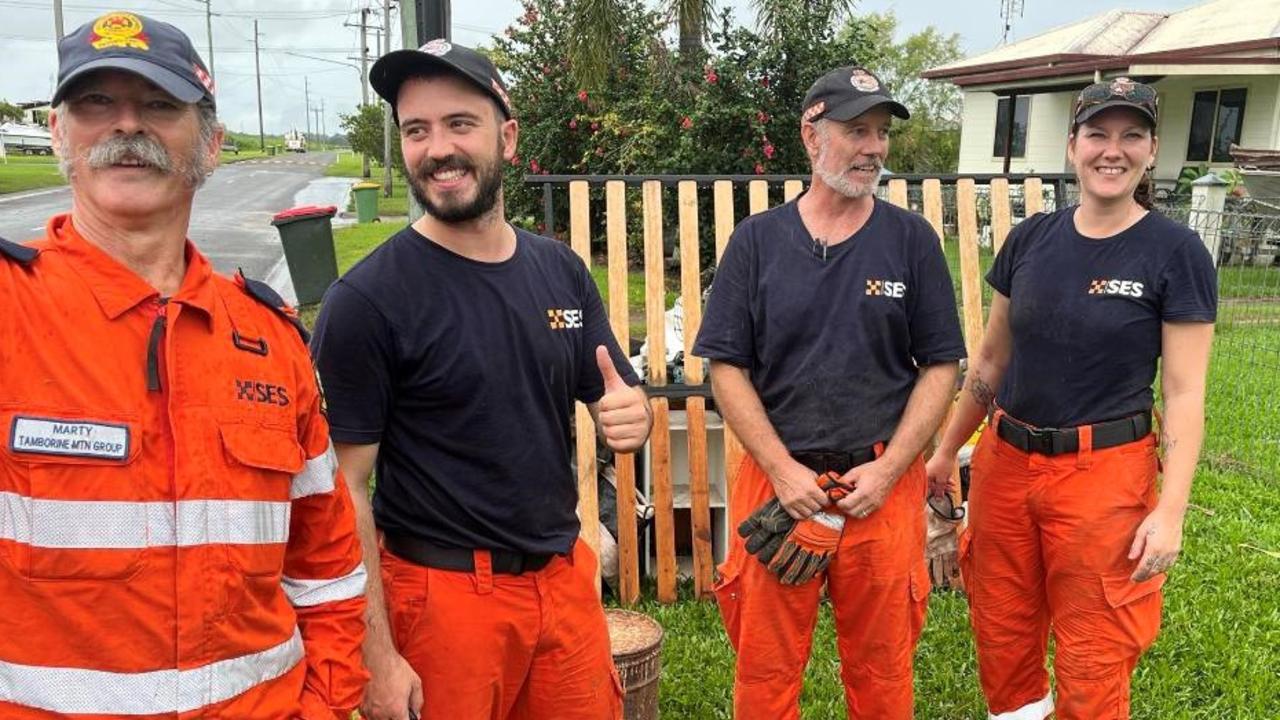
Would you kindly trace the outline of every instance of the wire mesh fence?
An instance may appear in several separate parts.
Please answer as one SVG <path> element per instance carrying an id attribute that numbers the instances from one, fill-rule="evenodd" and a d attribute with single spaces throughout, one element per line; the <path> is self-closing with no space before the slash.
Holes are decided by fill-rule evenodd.
<path id="1" fill-rule="evenodd" d="M 1207 420 L 1216 430 L 1206 435 L 1206 462 L 1249 472 L 1272 482 L 1280 475 L 1280 198 L 1228 198 L 1222 209 L 1195 209 L 1189 201 L 1167 203 L 1160 210 L 1193 227 L 1218 251 L 1219 314 L 1208 391 Z"/>

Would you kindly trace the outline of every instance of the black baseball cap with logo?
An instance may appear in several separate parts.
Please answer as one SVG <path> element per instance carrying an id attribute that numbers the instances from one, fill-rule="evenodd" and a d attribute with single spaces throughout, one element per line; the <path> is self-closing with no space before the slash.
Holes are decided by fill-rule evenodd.
<path id="1" fill-rule="evenodd" d="M 57 85 L 51 104 L 55 106 L 64 99 L 68 90 L 77 80 L 94 71 L 108 69 L 130 72 L 144 78 L 182 102 L 195 103 L 204 100 L 214 104 L 214 83 L 205 65 L 187 35 L 174 26 L 131 12 L 113 11 L 85 24 L 60 40 L 58 45 L 59 65 Z"/>
<path id="2" fill-rule="evenodd" d="M 369 80 L 375 91 L 391 105 L 394 111 L 400 86 L 406 79 L 429 68 L 444 68 L 467 80 L 494 99 L 508 119 L 514 116 L 507 90 L 495 66 L 486 56 L 474 50 L 443 39 L 436 39 L 428 42 L 419 48 L 393 51 L 381 57 L 370 70 Z"/>
<path id="3" fill-rule="evenodd" d="M 893 99 L 888 90 L 873 73 L 859 66 L 844 66 L 831 71 L 817 80 L 808 91 L 802 104 L 802 120 L 808 122 L 813 122 L 824 118 L 843 122 L 854 118 L 880 105 L 886 105 L 893 115 L 905 120 L 911 118 L 907 108 Z"/>

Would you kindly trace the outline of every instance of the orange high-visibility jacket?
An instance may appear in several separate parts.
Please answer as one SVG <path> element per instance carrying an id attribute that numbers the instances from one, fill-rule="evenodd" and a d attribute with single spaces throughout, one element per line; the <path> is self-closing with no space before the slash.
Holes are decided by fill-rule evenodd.
<path id="1" fill-rule="evenodd" d="M 177 294 L 165 301 L 139 277 L 80 236 L 66 215 L 50 220 L 45 238 L 27 247 L 5 244 L 0 250 L 0 718 L 214 718 L 266 720 L 334 718 L 359 704 L 366 675 L 361 662 L 365 577 L 351 504 L 330 445 L 322 401 L 305 343 L 284 314 L 249 295 L 244 284 L 214 275 L 208 261 L 188 242 L 186 275 Z"/>

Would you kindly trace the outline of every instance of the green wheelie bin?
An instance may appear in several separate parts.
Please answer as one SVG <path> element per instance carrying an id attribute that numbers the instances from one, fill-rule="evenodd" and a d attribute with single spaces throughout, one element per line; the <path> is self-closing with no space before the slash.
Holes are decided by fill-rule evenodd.
<path id="1" fill-rule="evenodd" d="M 366 181 L 352 185 L 352 192 L 354 196 L 358 223 L 379 222 L 378 207 L 378 192 L 381 188 L 380 184 Z"/>
<path id="2" fill-rule="evenodd" d="M 278 230 L 299 305 L 318 303 L 327 289 L 338 277 L 331 220 L 338 210 L 335 206 L 301 206 L 277 213 L 271 222 Z"/>

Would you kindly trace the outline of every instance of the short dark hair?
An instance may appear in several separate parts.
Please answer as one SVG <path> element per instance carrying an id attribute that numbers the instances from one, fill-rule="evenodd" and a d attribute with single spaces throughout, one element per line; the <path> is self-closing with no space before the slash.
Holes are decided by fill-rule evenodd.
<path id="1" fill-rule="evenodd" d="M 407 82 L 415 80 L 433 80 L 445 77 L 453 77 L 470 83 L 470 80 L 457 72 L 441 66 L 426 66 L 405 77 L 401 83 L 400 88 Z M 496 100 L 478 89 L 476 92 L 487 97 L 494 109 L 496 119 L 500 125 L 507 119 L 506 112 Z M 392 104 L 392 118 L 397 127 L 399 126 L 397 102 Z"/>

